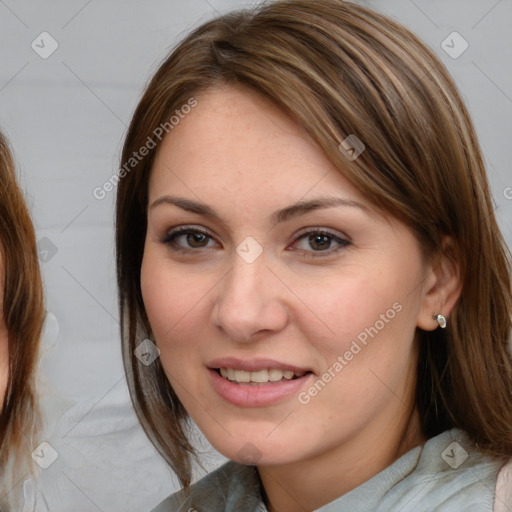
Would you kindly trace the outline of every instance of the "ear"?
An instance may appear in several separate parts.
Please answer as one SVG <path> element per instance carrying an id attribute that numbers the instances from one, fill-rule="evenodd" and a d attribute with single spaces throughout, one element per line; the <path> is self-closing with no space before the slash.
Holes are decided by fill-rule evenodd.
<path id="1" fill-rule="evenodd" d="M 460 275 L 460 266 L 456 251 L 453 242 L 451 238 L 447 237 L 443 240 L 441 252 L 434 256 L 431 260 L 426 269 L 428 273 L 427 277 L 424 282 L 422 302 L 420 311 L 418 315 L 417 326 L 422 329 L 428 331 L 433 331 L 439 327 L 437 320 L 433 319 L 434 315 L 441 314 L 448 320 L 449 316 L 456 304 L 461 294 L 462 286 Z"/>

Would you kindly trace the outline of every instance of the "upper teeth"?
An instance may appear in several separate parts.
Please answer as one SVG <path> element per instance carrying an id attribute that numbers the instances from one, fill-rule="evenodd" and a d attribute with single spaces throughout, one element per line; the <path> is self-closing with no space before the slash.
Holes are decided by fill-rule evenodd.
<path id="1" fill-rule="evenodd" d="M 221 368 L 220 372 L 223 377 L 231 381 L 235 381 L 239 383 L 247 383 L 251 382 L 258 383 L 275 382 L 283 379 L 290 380 L 295 376 L 300 377 L 307 373 L 303 371 L 299 372 L 295 372 L 290 370 L 271 369 L 249 372 L 250 371 L 237 370 L 230 368 Z"/>

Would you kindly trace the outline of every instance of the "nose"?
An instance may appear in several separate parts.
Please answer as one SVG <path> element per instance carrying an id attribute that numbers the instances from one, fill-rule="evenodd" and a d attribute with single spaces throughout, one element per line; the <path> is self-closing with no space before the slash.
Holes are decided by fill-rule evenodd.
<path id="1" fill-rule="evenodd" d="M 248 263 L 235 253 L 233 267 L 217 289 L 217 295 L 212 312 L 212 321 L 232 340 L 238 342 L 251 342 L 265 334 L 275 333 L 283 330 L 288 321 L 288 314 L 284 286 L 268 266 L 263 254 L 254 262 Z"/>

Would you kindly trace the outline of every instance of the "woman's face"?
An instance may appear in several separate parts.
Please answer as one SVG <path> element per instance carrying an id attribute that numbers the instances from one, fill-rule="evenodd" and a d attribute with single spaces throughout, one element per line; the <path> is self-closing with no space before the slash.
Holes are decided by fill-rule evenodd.
<path id="1" fill-rule="evenodd" d="M 0 411 L 7 386 L 8 376 L 8 368 L 9 364 L 8 355 L 8 335 L 7 330 L 3 316 L 4 291 L 5 278 L 3 256 L 0 249 Z"/>
<path id="2" fill-rule="evenodd" d="M 401 223 L 378 212 L 331 164 L 301 128 L 268 101 L 250 92 L 227 87 L 210 90 L 198 98 L 198 106 L 166 137 L 157 155 L 149 182 L 148 228 L 141 274 L 144 303 L 167 377 L 184 406 L 211 443 L 227 457 L 244 462 L 274 465 L 311 459 L 359 440 L 376 442 L 403 430 L 413 410 L 417 351 L 413 336 L 420 319 L 433 314 L 425 305 L 426 287 L 430 286 L 430 270 L 412 233 Z"/>

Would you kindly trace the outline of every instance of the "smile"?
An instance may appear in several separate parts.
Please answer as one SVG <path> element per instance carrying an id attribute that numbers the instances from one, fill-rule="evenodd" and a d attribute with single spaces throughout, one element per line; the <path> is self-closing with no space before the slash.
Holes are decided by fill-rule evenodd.
<path id="1" fill-rule="evenodd" d="M 230 368 L 221 368 L 216 370 L 224 379 L 241 384 L 255 385 L 272 383 L 282 381 L 290 381 L 301 377 L 309 372 L 303 371 L 295 371 L 276 368 L 263 369 L 258 371 L 249 371 Z"/>

